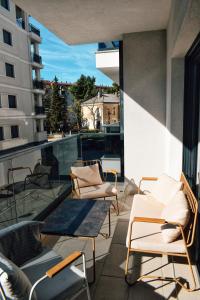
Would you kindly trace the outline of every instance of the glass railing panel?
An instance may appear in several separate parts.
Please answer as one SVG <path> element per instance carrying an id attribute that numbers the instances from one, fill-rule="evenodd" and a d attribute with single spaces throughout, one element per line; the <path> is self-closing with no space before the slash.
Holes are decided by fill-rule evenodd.
<path id="1" fill-rule="evenodd" d="M 0 161 L 1 178 L 0 195 L 1 200 L 0 205 L 1 210 L 0 217 L 0 224 L 1 228 L 20 221 L 25 220 L 42 219 L 54 206 L 71 193 L 70 168 L 78 158 L 78 150 L 77 135 L 64 138 L 62 140 L 44 144 L 32 148 L 17 152 L 12 154 L 12 158 L 8 160 L 2 158 Z"/>
<path id="2" fill-rule="evenodd" d="M 81 156 L 83 160 L 87 160 L 98 159 L 100 160 L 103 166 L 104 170 L 107 169 L 115 168 L 118 170 L 120 179 L 121 178 L 122 180 L 124 176 L 123 171 L 123 136 L 118 133 L 95 133 L 97 134 L 91 133 L 86 134 L 81 134 L 80 137 L 81 151 Z"/>
<path id="3" fill-rule="evenodd" d="M 9 171 L 12 167 L 12 160 L 10 159 L 6 159 L 2 161 L 0 161 L 0 228 L 3 228 L 8 226 L 17 222 L 17 210 L 14 191 L 13 180 L 12 176 L 10 176 Z"/>
<path id="4" fill-rule="evenodd" d="M 98 45 L 98 51 L 104 51 L 111 50 L 115 50 L 119 49 L 119 41 L 111 41 L 109 42 L 99 42 Z"/>

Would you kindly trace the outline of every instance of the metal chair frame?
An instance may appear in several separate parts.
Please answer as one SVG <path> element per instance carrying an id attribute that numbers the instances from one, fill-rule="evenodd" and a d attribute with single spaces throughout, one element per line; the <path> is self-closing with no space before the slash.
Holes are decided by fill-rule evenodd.
<path id="1" fill-rule="evenodd" d="M 95 160 L 78 160 L 77 163 L 79 163 L 83 166 L 87 166 L 92 165 L 98 163 L 99 167 L 100 165 L 101 170 L 99 169 L 100 174 L 102 173 L 103 181 L 104 182 L 106 181 L 107 177 L 108 174 L 112 174 L 114 176 L 115 180 L 115 181 L 114 185 L 117 190 L 117 176 L 118 172 L 114 169 L 109 169 L 104 172 L 103 171 L 101 161 L 97 159 Z M 70 173 L 71 180 L 72 184 L 72 192 L 76 197 L 80 198 L 81 191 L 78 183 L 78 178 L 72 173 Z M 116 207 L 112 204 L 116 212 L 117 216 L 119 215 L 119 210 L 118 197 L 117 195 L 115 196 L 116 200 Z M 110 197 L 112 196 L 108 196 L 104 197 L 98 197 L 101 198 L 105 198 Z"/>

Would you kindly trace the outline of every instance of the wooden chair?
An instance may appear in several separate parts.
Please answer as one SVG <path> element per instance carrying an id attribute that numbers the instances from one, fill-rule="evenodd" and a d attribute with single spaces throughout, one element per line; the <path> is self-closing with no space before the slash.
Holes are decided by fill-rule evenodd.
<path id="1" fill-rule="evenodd" d="M 100 160 L 88 160 L 86 161 L 77 161 L 75 166 L 71 167 L 71 174 L 70 174 L 72 182 L 73 192 L 75 198 L 84 199 L 95 199 L 102 198 L 111 197 L 115 197 L 116 201 L 116 207 L 113 203 L 113 205 L 117 215 L 119 215 L 119 209 L 117 191 L 117 171 L 113 169 L 107 170 L 103 172 Z M 98 168 L 93 170 L 95 175 L 99 180 L 98 184 L 90 183 L 89 177 L 90 167 L 92 168 L 98 164 Z M 112 174 L 115 180 L 114 182 L 114 186 L 110 183 L 106 181 L 108 174 Z M 89 167 L 89 169 L 85 169 L 83 174 L 83 167 Z M 79 174 L 81 170 L 81 175 Z"/>
<path id="2" fill-rule="evenodd" d="M 127 247 L 128 247 L 126 263 L 125 270 L 125 280 L 130 286 L 144 278 L 164 280 L 171 280 L 175 282 L 188 291 L 192 291 L 195 290 L 196 286 L 195 278 L 191 263 L 189 252 L 189 248 L 193 245 L 195 238 L 195 231 L 197 222 L 198 204 L 197 200 L 194 195 L 183 173 L 182 172 L 180 180 L 183 184 L 182 189 L 187 199 L 190 212 L 190 218 L 188 224 L 184 229 L 181 224 L 174 222 L 167 222 L 166 220 L 158 218 L 150 218 L 141 216 L 137 216 L 132 219 L 129 224 L 130 228 L 129 236 L 127 236 L 128 243 Z M 192 288 L 187 285 L 187 286 L 180 281 L 180 278 L 172 278 L 160 277 L 148 275 L 144 275 L 138 278 L 135 282 L 131 282 L 128 278 L 128 273 L 129 255 L 134 252 L 149 253 L 159 254 L 163 255 L 185 257 L 188 263 L 189 269 L 191 273 L 193 281 L 193 286 Z M 134 239 L 133 225 L 137 223 L 142 223 L 146 223 L 148 229 L 148 224 L 152 223 L 161 225 L 166 224 L 170 224 L 178 226 L 180 229 L 181 235 L 182 236 L 178 239 L 182 241 L 184 249 L 181 253 L 179 251 L 175 252 L 167 251 L 168 244 L 166 244 L 166 251 L 154 251 L 146 249 L 140 249 L 131 247 L 131 244 Z M 147 180 L 158 180 L 154 177 L 144 177 L 141 181 L 139 187 L 139 191 L 141 191 L 141 185 L 142 181 Z M 169 244 L 173 244 L 173 242 Z"/>

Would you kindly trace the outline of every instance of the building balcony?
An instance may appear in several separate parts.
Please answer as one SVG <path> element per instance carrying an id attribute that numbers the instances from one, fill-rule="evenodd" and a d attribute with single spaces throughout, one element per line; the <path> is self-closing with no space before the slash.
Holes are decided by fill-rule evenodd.
<path id="1" fill-rule="evenodd" d="M 25 29 L 25 21 L 21 18 L 17 18 L 16 21 L 17 24 L 20 28 Z"/>
<path id="2" fill-rule="evenodd" d="M 115 82 L 119 84 L 119 43 L 117 42 L 111 42 L 109 43 L 99 43 L 98 46 L 98 50 L 96 53 L 96 68 L 98 69 Z"/>
<path id="3" fill-rule="evenodd" d="M 41 94 L 45 94 L 43 81 L 34 79 L 33 82 L 33 92 L 36 93 Z"/>
<path id="4" fill-rule="evenodd" d="M 120 144 L 120 134 L 79 134 L 66 137 L 58 141 L 43 144 L 22 149 L 8 153 L 5 152 L 0 158 L 1 171 L 0 186 L 1 199 L 0 228 L 4 228 L 11 224 L 26 220 L 37 220 L 44 221 L 49 214 L 65 199 L 72 199 L 70 178 L 71 166 L 77 163 L 79 159 L 92 159 L 104 157 L 109 153 L 118 156 L 118 161 L 123 162 Z M 133 201 L 133 195 L 125 195 L 124 191 L 126 184 L 118 181 L 118 196 L 120 207 L 120 215 L 116 216 L 115 210 L 111 206 L 111 237 L 106 239 L 103 235 L 99 235 L 96 239 L 96 283 L 91 286 L 91 293 L 92 299 L 100 299 L 102 295 L 102 288 L 104 291 L 104 299 L 124 299 L 131 300 L 136 295 L 144 300 L 148 297 L 150 299 L 170 299 L 172 294 L 178 296 L 178 299 L 198 299 L 200 294 L 199 290 L 189 293 L 180 288 L 178 290 L 175 283 L 167 283 L 160 281 L 143 281 L 131 287 L 127 286 L 124 280 L 124 271 L 127 251 L 126 242 L 126 236 L 128 228 L 130 212 Z M 162 276 L 171 277 L 175 275 L 178 277 L 187 277 L 187 268 L 189 267 L 180 260 L 174 260 L 172 263 L 168 261 L 168 257 L 153 254 L 135 253 L 130 261 L 130 268 L 133 272 L 134 278 L 150 272 L 155 276 Z M 72 237 L 58 238 L 60 237 L 44 236 L 45 244 L 56 248 L 56 252 L 61 255 L 68 256 L 68 249 L 72 252 L 77 250 L 84 251 L 86 255 L 86 264 L 88 275 L 88 280 L 92 281 L 92 271 L 91 258 L 93 254 L 91 244 L 91 240 L 74 239 L 72 243 Z M 102 231 L 107 233 L 108 227 L 108 216 L 103 223 Z M 38 163 L 42 166 L 44 177 L 40 173 L 38 177 L 36 172 Z M 45 132 L 37 132 L 38 138 L 44 136 Z M 81 299 L 86 300 L 87 298 L 84 293 Z M 116 288 L 104 288 L 109 285 Z M 196 279 L 197 279 L 197 274 L 193 265 Z"/>
<path id="5" fill-rule="evenodd" d="M 35 109 L 35 114 L 38 115 L 45 115 L 45 108 L 42 106 L 37 106 L 36 104 Z"/>
<path id="6" fill-rule="evenodd" d="M 42 57 L 35 53 L 31 53 L 32 65 L 33 68 L 38 68 L 42 69 L 44 67 L 42 63 Z"/>
<path id="7" fill-rule="evenodd" d="M 32 40 L 36 42 L 41 43 L 40 30 L 30 23 L 29 24 L 29 35 L 31 39 Z"/>

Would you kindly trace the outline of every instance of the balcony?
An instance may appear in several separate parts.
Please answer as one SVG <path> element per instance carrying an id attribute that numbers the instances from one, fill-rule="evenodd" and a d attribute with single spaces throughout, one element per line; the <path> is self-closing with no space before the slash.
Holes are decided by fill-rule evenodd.
<path id="1" fill-rule="evenodd" d="M 55 142 L 47 143 L 38 146 L 16 151 L 0 157 L 1 179 L 0 193 L 1 199 L 0 206 L 1 210 L 0 215 L 0 227 L 3 228 L 9 225 L 24 220 L 44 220 L 51 211 L 65 198 L 69 199 L 73 196 L 71 194 L 70 167 L 79 159 L 91 159 L 100 158 L 105 154 L 119 155 L 122 162 L 121 144 L 122 142 L 119 134 L 81 134 L 70 136 Z M 177 299 L 198 299 L 200 292 L 187 293 L 182 289 L 177 288 L 176 283 L 170 283 L 164 284 L 160 281 L 143 281 L 131 287 L 127 286 L 124 280 L 124 272 L 127 248 L 125 239 L 128 227 L 129 216 L 133 198 L 133 196 L 125 196 L 124 192 L 125 186 L 124 182 L 118 182 L 119 199 L 120 207 L 120 215 L 117 217 L 114 209 L 111 209 L 111 237 L 107 239 L 100 234 L 96 239 L 96 283 L 91 286 L 91 293 L 92 299 L 101 299 L 102 293 L 105 299 L 123 299 L 132 300 L 135 296 L 141 299 Z M 181 260 L 175 260 L 172 264 L 168 262 L 168 258 L 149 254 L 135 253 L 130 267 L 134 269 L 134 277 L 143 274 L 148 273 L 153 270 L 153 275 L 163 276 L 163 275 L 170 277 L 174 275 L 187 277 L 187 267 Z M 70 237 L 62 237 L 44 236 L 44 243 L 51 247 L 55 247 L 57 253 L 64 257 L 70 253 L 78 249 L 85 252 L 88 278 L 91 282 L 93 268 L 91 264 L 92 251 L 90 240 L 73 239 Z M 33 181 L 29 181 L 27 176 L 31 175 L 39 162 L 43 166 L 45 173 L 44 177 L 36 177 Z M 108 217 L 106 217 L 102 228 L 102 232 L 107 232 L 108 228 Z M 82 299 L 87 299 L 84 293 Z"/>
<path id="2" fill-rule="evenodd" d="M 32 40 L 36 42 L 41 43 L 40 30 L 30 23 L 29 24 L 29 35 L 31 39 Z"/>
<path id="3" fill-rule="evenodd" d="M 42 57 L 37 54 L 33 53 L 31 53 L 32 61 L 38 63 L 38 64 L 42 64 Z"/>
<path id="4" fill-rule="evenodd" d="M 21 18 L 17 18 L 16 21 L 17 24 L 20 28 L 25 29 L 25 21 Z"/>
<path id="5" fill-rule="evenodd" d="M 42 106 L 35 106 L 35 114 L 38 115 L 45 115 L 45 108 Z"/>
<path id="6" fill-rule="evenodd" d="M 98 49 L 96 53 L 96 68 L 98 69 L 114 81 L 114 82 L 119 83 L 119 42 L 108 42 L 106 43 L 99 43 L 98 45 Z"/>
<path id="7" fill-rule="evenodd" d="M 43 94 L 45 93 L 44 88 L 44 86 L 43 81 L 34 79 L 33 82 L 33 91 L 34 93 Z"/>

